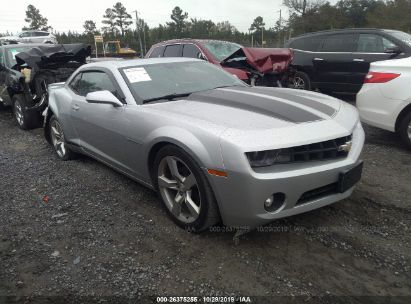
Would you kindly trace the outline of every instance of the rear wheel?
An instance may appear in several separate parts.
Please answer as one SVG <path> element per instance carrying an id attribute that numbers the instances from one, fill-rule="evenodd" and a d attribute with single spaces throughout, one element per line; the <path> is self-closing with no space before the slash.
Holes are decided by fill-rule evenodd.
<path id="1" fill-rule="evenodd" d="M 35 111 L 31 112 L 26 111 L 26 108 L 27 104 L 23 96 L 18 94 L 13 96 L 13 113 L 17 123 L 20 128 L 24 130 L 28 130 L 42 126 L 41 125 L 41 117 L 40 113 L 36 112 Z"/>
<path id="2" fill-rule="evenodd" d="M 398 132 L 401 138 L 408 148 L 411 148 L 411 112 L 409 112 L 401 121 L 399 127 Z"/>
<path id="3" fill-rule="evenodd" d="M 183 150 L 173 145 L 169 145 L 161 149 L 156 156 L 154 164 L 155 176 L 155 183 L 164 204 L 169 215 L 177 225 L 192 232 L 200 232 L 217 223 L 220 218 L 216 202 L 211 188 L 204 174 L 197 163 Z"/>
<path id="4" fill-rule="evenodd" d="M 49 127 L 50 129 L 49 131 L 51 142 L 57 154 L 57 155 L 60 159 L 65 161 L 68 160 L 75 158 L 76 154 L 67 147 L 62 127 L 58 120 L 53 115 L 50 119 Z"/>
<path id="5" fill-rule="evenodd" d="M 299 71 L 297 71 L 294 75 L 294 77 L 290 80 L 289 84 L 289 88 L 291 88 L 303 90 L 311 90 L 311 82 L 309 77 L 306 73 Z"/>

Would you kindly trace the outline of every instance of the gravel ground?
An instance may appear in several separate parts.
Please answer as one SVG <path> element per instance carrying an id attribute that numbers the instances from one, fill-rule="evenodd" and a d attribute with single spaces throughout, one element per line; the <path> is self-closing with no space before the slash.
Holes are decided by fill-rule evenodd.
<path id="1" fill-rule="evenodd" d="M 40 299 L 39 304 L 49 299 L 51 304 L 65 297 L 81 299 L 118 296 L 122 299 L 135 299 L 139 297 L 168 295 L 181 296 L 225 295 L 264 296 L 263 302 L 268 303 L 270 299 L 290 300 L 294 297 L 306 299 L 319 296 L 323 300 L 348 300 L 344 296 L 356 296 L 350 302 L 374 302 L 386 295 L 393 302 L 411 303 L 411 249 L 409 229 L 411 225 L 411 154 L 400 142 L 396 135 L 370 127 L 365 127 L 367 138 L 363 156 L 365 161 L 364 176 L 351 198 L 321 209 L 275 222 L 261 229 L 242 236 L 238 245 L 233 243 L 233 232 L 207 232 L 200 235 L 194 235 L 179 229 L 168 219 L 156 194 L 90 158 L 84 157 L 68 162 L 59 161 L 43 137 L 42 129 L 26 132 L 18 129 L 8 110 L 0 113 L 0 297 L 0 303 Z M 213 230 L 224 230 L 223 226 Z"/>

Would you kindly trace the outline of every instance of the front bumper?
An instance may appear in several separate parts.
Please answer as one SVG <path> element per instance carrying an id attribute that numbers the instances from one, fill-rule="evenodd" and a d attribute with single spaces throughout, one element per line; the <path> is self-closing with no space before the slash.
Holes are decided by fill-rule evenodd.
<path id="1" fill-rule="evenodd" d="M 364 131 L 359 123 L 353 133 L 353 147 L 347 157 L 341 160 L 336 160 L 320 162 L 310 162 L 298 164 L 278 165 L 273 168 L 269 167 L 254 171 L 249 167 L 248 171 L 241 171 L 229 170 L 227 178 L 211 176 L 211 181 L 220 210 L 224 225 L 246 229 L 251 229 L 277 219 L 305 212 L 322 207 L 349 197 L 353 191 L 354 186 L 343 193 L 336 192 L 330 187 L 329 191 L 323 191 L 316 195 L 307 195 L 314 193 L 313 190 L 326 189 L 323 187 L 338 184 L 340 173 L 356 165 L 358 161 L 364 142 Z M 265 200 L 273 194 L 278 192 L 285 193 L 285 203 L 281 208 L 273 212 L 266 211 L 264 207 Z"/>

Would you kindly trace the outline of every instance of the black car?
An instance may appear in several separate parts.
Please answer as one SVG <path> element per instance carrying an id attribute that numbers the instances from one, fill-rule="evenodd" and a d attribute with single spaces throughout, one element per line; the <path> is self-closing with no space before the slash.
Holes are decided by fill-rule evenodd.
<path id="1" fill-rule="evenodd" d="M 286 43 L 286 47 L 294 49 L 294 58 L 291 65 L 297 70 L 294 78 L 290 83 L 290 87 L 309 90 L 318 89 L 325 93 L 337 92 L 346 93 L 356 93 L 360 90 L 365 76 L 368 72 L 370 62 L 392 59 L 402 58 L 411 56 L 411 35 L 400 31 L 379 29 L 346 29 L 342 30 L 334 30 L 311 33 L 302 35 L 291 39 Z"/>
<path id="2" fill-rule="evenodd" d="M 58 45 L 46 44 L 11 44 L 0 46 L 0 107 L 11 106 L 15 117 L 19 127 L 23 129 L 31 129 L 41 126 L 42 121 L 41 113 L 47 105 L 48 100 L 47 91 L 48 84 L 65 81 L 79 66 L 86 63 L 86 58 L 90 56 L 91 50 L 90 46 L 83 44 L 62 44 Z"/>

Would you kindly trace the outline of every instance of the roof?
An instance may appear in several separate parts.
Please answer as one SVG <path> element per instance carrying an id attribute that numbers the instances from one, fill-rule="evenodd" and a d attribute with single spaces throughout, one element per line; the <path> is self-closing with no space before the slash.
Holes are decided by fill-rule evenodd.
<path id="1" fill-rule="evenodd" d="M 87 64 L 83 66 L 84 68 L 93 67 L 117 68 L 119 68 L 134 66 L 139 66 L 157 64 L 171 63 L 186 62 L 196 62 L 194 61 L 203 62 L 205 61 L 201 60 L 192 58 L 174 57 L 164 57 L 160 58 L 137 59 L 104 61 L 92 63 Z"/>
<path id="2" fill-rule="evenodd" d="M 324 34 L 328 33 L 333 34 L 331 33 L 348 32 L 367 31 L 376 31 L 380 32 L 385 31 L 389 31 L 388 29 L 370 28 L 347 28 L 345 29 L 338 29 L 326 30 L 314 32 L 307 33 L 296 36 L 291 38 L 292 39 L 297 38 L 314 35 L 320 34 Z"/>
<path id="3" fill-rule="evenodd" d="M 204 42 L 216 42 L 229 43 L 238 44 L 238 43 L 227 41 L 220 40 L 214 39 L 202 39 L 186 38 L 183 38 L 179 39 L 173 39 L 156 43 L 159 44 L 177 43 L 186 42 Z"/>

